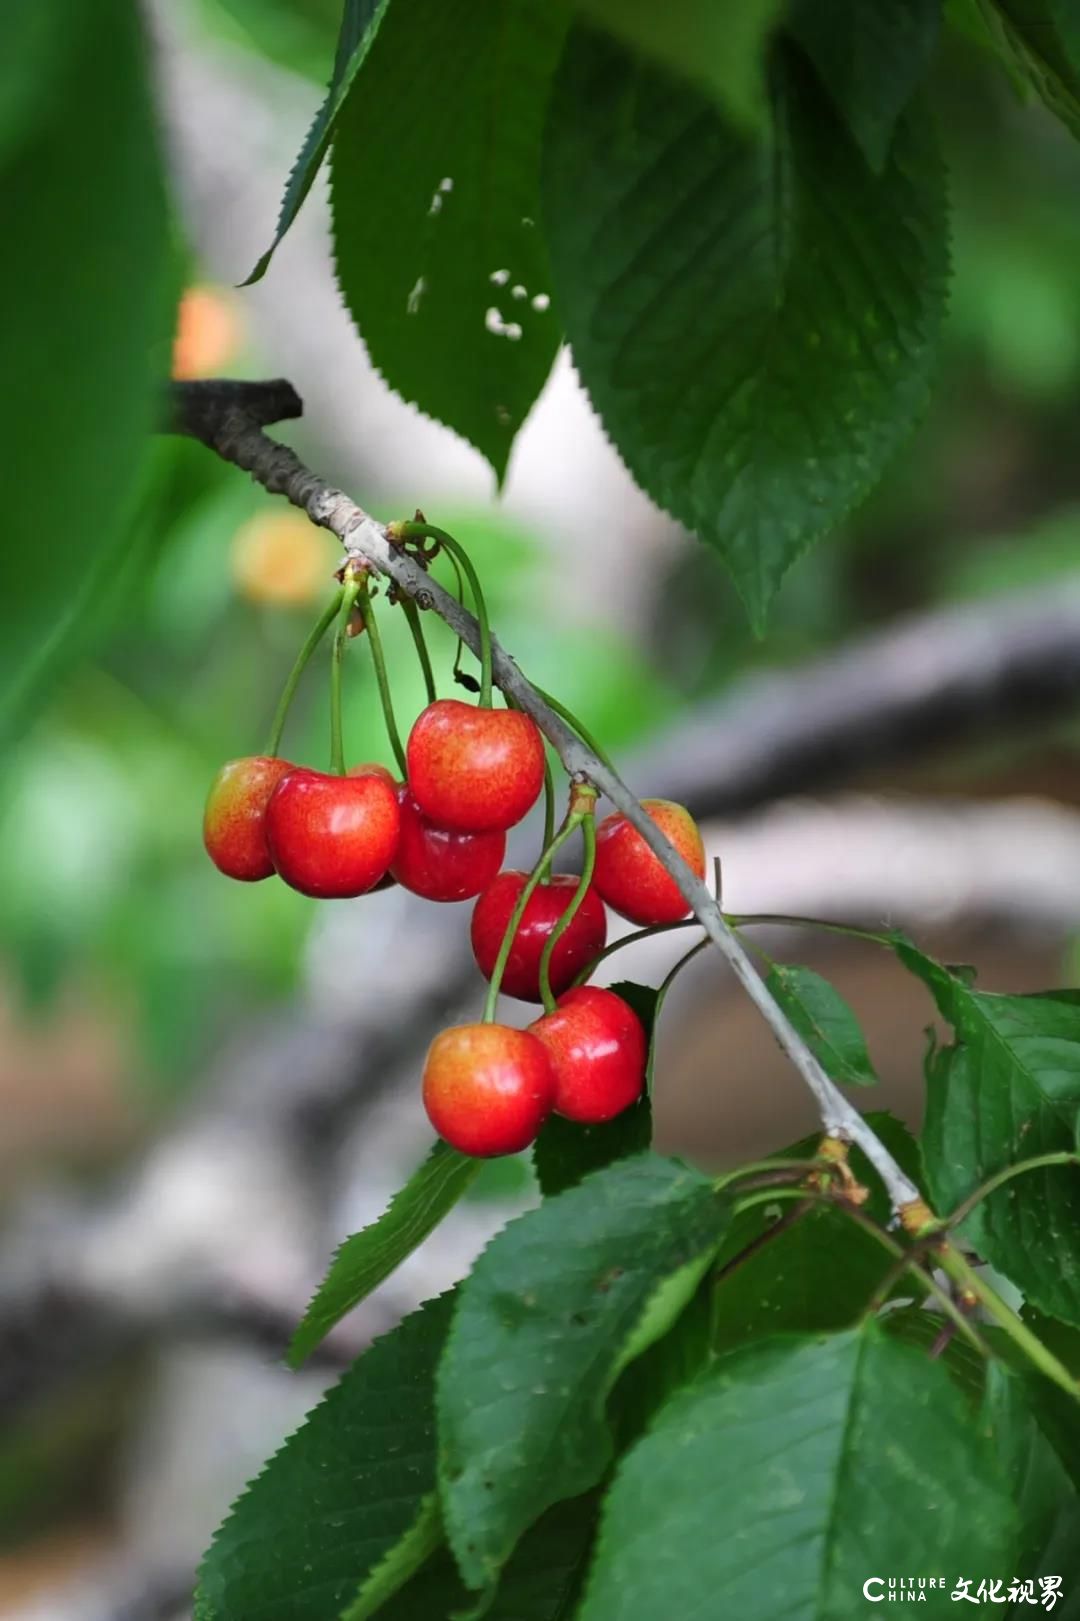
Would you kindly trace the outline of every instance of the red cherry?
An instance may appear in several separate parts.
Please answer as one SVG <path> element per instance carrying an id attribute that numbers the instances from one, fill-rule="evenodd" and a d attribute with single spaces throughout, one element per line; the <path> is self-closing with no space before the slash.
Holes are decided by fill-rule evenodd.
<path id="1" fill-rule="evenodd" d="M 690 909 L 675 883 L 643 839 L 622 814 L 616 812 L 603 820 L 597 830 L 595 869 L 593 883 L 604 901 L 628 920 L 643 925 L 674 922 L 688 915 Z M 698 877 L 705 878 L 705 853 L 700 831 L 687 809 L 671 801 L 646 798 L 641 806 Z"/>
<path id="2" fill-rule="evenodd" d="M 255 756 L 230 760 L 220 768 L 210 788 L 204 813 L 203 834 L 206 849 L 216 866 L 226 875 L 242 881 L 257 881 L 272 875 L 274 867 L 267 843 L 265 817 L 268 801 L 283 776 L 295 769 L 291 763 L 277 758 Z"/>
<path id="3" fill-rule="evenodd" d="M 545 1046 L 528 1032 L 494 1024 L 473 1023 L 444 1030 L 431 1042 L 423 1072 L 423 1101 L 432 1124 L 442 1137 L 461 1152 L 481 1158 L 518 1152 L 532 1142 L 551 1109 L 555 1080 Z"/>
<path id="4" fill-rule="evenodd" d="M 479 708 L 456 699 L 441 699 L 423 711 L 414 725 L 406 746 L 409 788 L 420 810 L 438 826 L 461 832 L 503 832 L 521 820 L 538 798 L 543 784 L 545 759 L 542 738 L 533 720 L 521 711 Z"/>
<path id="5" fill-rule="evenodd" d="M 387 871 L 396 851 L 401 823 L 394 788 L 378 775 L 338 776 L 296 767 L 279 783 L 270 801 L 266 816 L 267 838 L 276 869 L 287 884 L 305 894 L 320 898 L 355 897 L 373 888 Z"/>
<path id="6" fill-rule="evenodd" d="M 537 886 L 527 903 L 508 957 L 500 988 L 508 995 L 526 1001 L 541 1002 L 539 983 L 540 958 L 548 938 L 570 904 L 578 885 L 577 877 L 560 874 Z M 552 991 L 556 996 L 570 985 L 580 971 L 602 950 L 606 942 L 607 922 L 604 906 L 591 884 L 579 909 L 553 950 L 549 973 Z M 509 869 L 499 874 L 478 899 L 471 921 L 471 944 L 480 971 L 490 980 L 503 937 L 529 875 Z"/>
<path id="7" fill-rule="evenodd" d="M 635 1102 L 644 1087 L 648 1044 L 642 1023 L 626 1002 L 609 990 L 586 986 L 570 990 L 559 998 L 556 1009 L 537 1020 L 529 1029 L 549 1052 L 555 1075 L 555 1111 L 565 1117 L 588 1125 L 610 1120 Z"/>
<path id="8" fill-rule="evenodd" d="M 437 902 L 457 902 L 476 896 L 497 874 L 505 853 L 505 833 L 499 832 L 468 834 L 436 827 L 419 809 L 406 783 L 396 788 L 401 820 L 401 835 L 391 872 L 400 885 L 426 899 Z"/>

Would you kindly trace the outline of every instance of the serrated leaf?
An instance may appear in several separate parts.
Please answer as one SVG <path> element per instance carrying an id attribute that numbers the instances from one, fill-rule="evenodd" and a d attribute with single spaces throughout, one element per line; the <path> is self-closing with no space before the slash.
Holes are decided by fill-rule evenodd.
<path id="1" fill-rule="evenodd" d="M 888 163 L 879 177 L 869 171 L 808 69 L 792 51 L 778 64 L 769 129 L 757 142 L 731 131 L 704 96 L 580 25 L 571 34 L 553 99 L 545 151 L 545 212 L 557 298 L 579 372 L 607 431 L 635 479 L 654 500 L 722 553 L 756 627 L 790 563 L 866 495 L 925 408 L 941 322 L 947 265 L 943 169 L 927 122 L 913 110 L 900 119 Z"/>
<path id="2" fill-rule="evenodd" d="M 415 1567 L 401 1557 L 402 1544 L 418 1557 L 429 1547 L 436 1482 L 434 1375 L 449 1323 L 454 1296 L 448 1294 L 428 1303 L 365 1352 L 247 1488 L 216 1535 L 201 1567 L 196 1606 L 196 1621 L 326 1621 L 354 1603 L 377 1574 L 385 1581 L 387 1563 L 398 1556 L 397 1572 L 403 1582 Z"/>
<path id="3" fill-rule="evenodd" d="M 331 157 L 334 246 L 340 288 L 374 364 L 403 397 L 463 436 L 489 460 L 501 482 L 515 436 L 546 380 L 560 340 L 539 216 L 540 147 L 546 103 L 565 31 L 566 13 L 562 0 L 413 0 L 390 9 L 339 119 Z"/>
<path id="4" fill-rule="evenodd" d="M 831 0 L 827 8 L 817 0 L 795 0 L 788 17 L 788 27 L 808 55 L 822 82 L 871 167 L 879 173 L 884 168 L 896 123 L 928 72 L 941 26 L 941 0 L 877 0 L 870 6 L 862 0 Z"/>
<path id="5" fill-rule="evenodd" d="M 1063 1578 L 1067 1607 L 1059 1615 L 1075 1614 L 1080 1604 L 1080 1593 L 1075 1590 L 1080 1571 L 1080 1499 L 1058 1457 L 1040 1429 L 1031 1405 L 1029 1381 L 993 1362 L 988 1366 L 980 1421 L 990 1437 L 1007 1478 L 1014 1482 L 1014 1497 L 1020 1515 L 1016 1570 L 1021 1579 L 1056 1573 Z"/>
<path id="6" fill-rule="evenodd" d="M 310 189 L 328 147 L 336 121 L 349 90 L 377 34 L 391 0 L 345 0 L 331 80 L 326 96 L 309 129 L 287 182 L 273 240 L 242 285 L 251 285 L 263 277 L 278 246 L 291 226 Z"/>
<path id="7" fill-rule="evenodd" d="M 610 1121 L 589 1127 L 554 1115 L 546 1122 L 534 1144 L 533 1159 L 542 1192 L 548 1197 L 575 1185 L 591 1172 L 618 1160 L 648 1151 L 652 1141 L 651 1101 L 648 1084 L 636 1103 Z M 649 1077 L 650 1081 L 654 1049 L 654 1026 L 658 997 L 654 988 L 619 981 L 610 988 L 629 1004 L 642 1022 L 649 1044 Z"/>
<path id="8" fill-rule="evenodd" d="M 503 1571 L 493 1598 L 484 1612 L 484 1621 L 568 1621 L 585 1575 L 599 1507 L 596 1493 L 553 1506 L 521 1539 Z M 430 1561 L 379 1614 L 386 1621 L 453 1621 L 476 1603 L 463 1586 L 451 1555 L 445 1550 Z"/>
<path id="9" fill-rule="evenodd" d="M 738 6 L 717 6 L 714 0 L 670 0 L 662 8 L 643 0 L 584 0 L 583 11 L 627 44 L 658 60 L 671 70 L 703 87 L 737 121 L 755 128 L 765 116 L 765 60 L 768 37 L 782 10 L 781 0 L 742 0 Z"/>
<path id="10" fill-rule="evenodd" d="M 941 1013 L 957 1033 L 954 1045 L 935 1049 L 927 1058 L 927 1105 L 922 1147 L 934 1206 L 944 1217 L 1001 1168 L 1048 1152 L 1073 1150 L 1080 1099 L 1080 992 L 1061 991 L 1039 995 L 1009 996 L 978 992 L 900 938 L 895 946 L 900 960 L 929 986 Z M 1044 1312 L 1080 1324 L 1080 1170 L 1067 1166 L 1025 1172 L 982 1201 L 960 1228 L 977 1250 Z"/>
<path id="11" fill-rule="evenodd" d="M 6 626 L 0 656 L 0 735 L 14 734 L 49 677 L 91 645 L 101 617 L 91 586 L 119 570 L 158 411 L 161 378 L 166 375 L 174 307 L 173 264 L 157 127 L 147 79 L 147 51 L 138 9 L 125 0 L 104 0 L 90 8 L 79 0 L 37 7 L 51 22 L 20 6 L 13 40 L 6 36 L 4 77 L 19 81 L 24 98 L 7 108 L 7 139 L 0 147 L 0 204 L 9 223 L 0 270 L 0 294 L 8 314 L 0 330 L 0 373 L 5 381 L 0 424 L 6 465 L 17 472 L 5 486 L 0 581 Z M 46 26 L 64 45 L 43 59 Z"/>
<path id="12" fill-rule="evenodd" d="M 796 965 L 773 963 L 765 982 L 832 1080 L 845 1085 L 875 1085 L 878 1079 L 868 1054 L 863 1035 L 853 1012 L 831 983 L 811 969 Z"/>
<path id="13" fill-rule="evenodd" d="M 345 1240 L 336 1253 L 327 1274 L 308 1307 L 288 1348 L 288 1364 L 298 1368 L 322 1341 L 333 1327 L 388 1277 L 426 1239 L 459 1200 L 476 1175 L 481 1162 L 460 1153 L 440 1140 L 406 1184 L 401 1188 L 376 1222 Z"/>
<path id="14" fill-rule="evenodd" d="M 927 1525 L 933 1525 L 934 1571 L 1006 1575 L 1014 1536 L 1014 1511 L 990 1445 L 974 1429 L 967 1405 L 943 1369 L 870 1325 L 828 1338 L 782 1337 L 734 1351 L 666 1405 L 651 1430 L 624 1458 L 609 1494 L 579 1621 L 654 1621 L 661 1616 L 738 1616 L 741 1621 L 774 1621 L 778 1615 L 845 1621 L 867 1614 L 862 1585 L 869 1575 L 926 1571 Z"/>
<path id="15" fill-rule="evenodd" d="M 1033 87 L 1044 103 L 1076 137 L 1080 137 L 1080 17 L 1072 0 L 992 0 L 987 0 L 982 9 L 989 22 L 997 24 L 996 33 L 1027 83 Z"/>
<path id="16" fill-rule="evenodd" d="M 686 1298 L 664 1291 L 671 1278 L 687 1281 L 695 1265 L 706 1263 L 721 1238 L 729 1207 L 704 1176 L 675 1162 L 649 1155 L 619 1162 L 518 1218 L 492 1241 L 461 1288 L 461 1300 L 438 1375 L 442 1503 L 447 1536 L 468 1587 L 491 1586 L 521 1533 L 553 1502 L 582 1493 L 599 1479 L 611 1456 L 611 1436 L 604 1412 L 605 1398 L 631 1349 L 639 1354 L 666 1331 Z"/>

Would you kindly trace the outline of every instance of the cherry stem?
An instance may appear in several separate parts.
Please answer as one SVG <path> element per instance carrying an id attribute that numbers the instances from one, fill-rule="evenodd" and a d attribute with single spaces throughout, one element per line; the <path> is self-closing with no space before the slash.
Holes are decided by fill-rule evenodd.
<path id="1" fill-rule="evenodd" d="M 411 633 L 423 674 L 428 704 L 435 702 L 437 698 L 437 692 L 434 674 L 425 637 L 419 609 L 413 598 L 405 596 L 401 600 L 401 605 Z"/>
<path id="2" fill-rule="evenodd" d="M 545 748 L 544 795 L 544 844 L 545 848 L 549 845 L 554 834 L 555 820 L 555 797 L 553 773 L 549 757 Z"/>
<path id="3" fill-rule="evenodd" d="M 1059 1151 L 1044 1154 L 1008 1166 L 991 1177 L 960 1203 L 944 1220 L 943 1225 L 948 1228 L 959 1226 L 979 1203 L 1015 1177 L 1034 1170 L 1055 1167 L 1080 1165 L 1080 1154 L 1070 1151 Z"/>
<path id="4" fill-rule="evenodd" d="M 742 928 L 755 925 L 791 926 L 818 928 L 883 945 L 890 945 L 889 936 L 850 925 L 817 918 L 783 914 L 734 914 L 724 913 L 725 922 L 732 928 Z M 648 938 L 687 928 L 701 927 L 699 920 L 693 916 L 675 921 L 648 926 L 628 933 L 609 943 L 581 972 L 573 982 L 575 988 L 587 982 L 601 961 L 623 948 Z"/>
<path id="5" fill-rule="evenodd" d="M 527 905 L 551 859 L 558 850 L 571 836 L 584 819 L 586 812 L 570 810 L 560 828 L 546 846 L 528 878 L 508 922 L 493 969 L 483 1010 L 482 1023 L 494 1022 L 496 1007 L 504 971 Z"/>
<path id="6" fill-rule="evenodd" d="M 372 658 L 387 734 L 402 777 L 407 778 L 406 759 L 395 718 L 390 687 L 382 643 L 366 580 L 359 592 L 358 603 Z"/>
<path id="7" fill-rule="evenodd" d="M 615 770 L 609 755 L 570 709 L 543 689 L 533 683 L 534 690 L 544 703 L 566 722 L 609 771 Z"/>
<path id="8" fill-rule="evenodd" d="M 478 624 L 481 648 L 481 682 L 478 702 L 480 707 L 489 709 L 492 705 L 492 654 L 490 626 L 485 599 L 476 571 L 467 553 L 456 539 L 440 528 L 412 521 L 400 525 L 400 534 L 404 539 L 423 538 L 434 539 L 458 562 L 468 581 Z"/>
<path id="9" fill-rule="evenodd" d="M 539 986 L 545 1013 L 555 1010 L 556 1002 L 550 987 L 550 967 L 556 946 L 573 921 L 584 901 L 593 875 L 596 853 L 596 837 L 595 814 L 590 810 L 580 814 L 583 843 L 583 864 L 577 887 L 570 903 L 547 938 L 541 955 L 539 967 Z"/>
<path id="10" fill-rule="evenodd" d="M 273 718 L 269 741 L 266 752 L 268 757 L 274 758 L 278 756 L 287 715 L 302 675 L 313 654 L 337 615 L 341 600 L 340 588 L 333 596 L 307 637 L 297 657 L 284 687 Z"/>
<path id="11" fill-rule="evenodd" d="M 331 727 L 330 758 L 331 772 L 344 777 L 345 771 L 342 726 L 342 667 L 352 610 L 361 587 L 361 581 L 354 576 L 346 580 L 340 595 L 336 630 L 332 649 L 330 717 Z"/>

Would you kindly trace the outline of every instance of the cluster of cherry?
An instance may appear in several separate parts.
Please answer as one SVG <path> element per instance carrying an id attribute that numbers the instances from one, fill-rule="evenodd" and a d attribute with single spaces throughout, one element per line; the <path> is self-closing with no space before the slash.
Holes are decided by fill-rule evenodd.
<path id="1" fill-rule="evenodd" d="M 340 775 L 297 766 L 270 754 L 232 760 L 221 768 L 210 790 L 204 821 L 205 847 L 221 872 L 248 882 L 276 874 L 302 893 L 321 898 L 354 897 L 394 882 L 435 903 L 476 899 L 471 925 L 472 952 L 490 987 L 483 1021 L 446 1029 L 433 1041 L 424 1066 L 423 1100 L 435 1130 L 463 1153 L 484 1157 L 515 1152 L 529 1145 L 551 1111 L 586 1125 L 611 1119 L 637 1100 L 646 1080 L 647 1041 L 641 1021 L 616 993 L 584 984 L 607 939 L 606 905 L 641 926 L 674 922 L 689 912 L 679 889 L 640 835 L 620 813 L 594 826 L 595 789 L 574 783 L 566 820 L 532 873 L 502 869 L 507 831 L 533 808 L 545 784 L 545 746 L 533 719 L 519 711 L 438 698 L 417 719 L 405 747 L 406 780 L 400 783 L 382 765 L 359 765 Z M 668 801 L 646 800 L 643 808 L 698 876 L 704 876 L 704 852 L 698 828 L 685 808 Z M 494 1021 L 498 991 L 544 1005 L 546 1011 L 524 1031 Z M 588 857 L 580 876 L 550 873 L 553 851 L 580 827 Z"/>

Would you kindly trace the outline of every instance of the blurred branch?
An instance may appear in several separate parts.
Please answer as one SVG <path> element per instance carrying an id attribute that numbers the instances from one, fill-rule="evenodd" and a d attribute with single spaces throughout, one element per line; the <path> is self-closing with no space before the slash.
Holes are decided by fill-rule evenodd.
<path id="1" fill-rule="evenodd" d="M 969 746 L 979 735 L 1000 737 L 1007 728 L 1040 728 L 1080 707 L 1080 577 L 1079 573 L 1030 591 L 918 613 L 796 669 L 742 679 L 730 693 L 697 707 L 646 754 L 651 770 L 665 781 L 665 791 L 703 815 L 732 816 L 788 794 L 812 792 L 833 785 L 858 770 L 909 761 L 946 746 Z"/>

